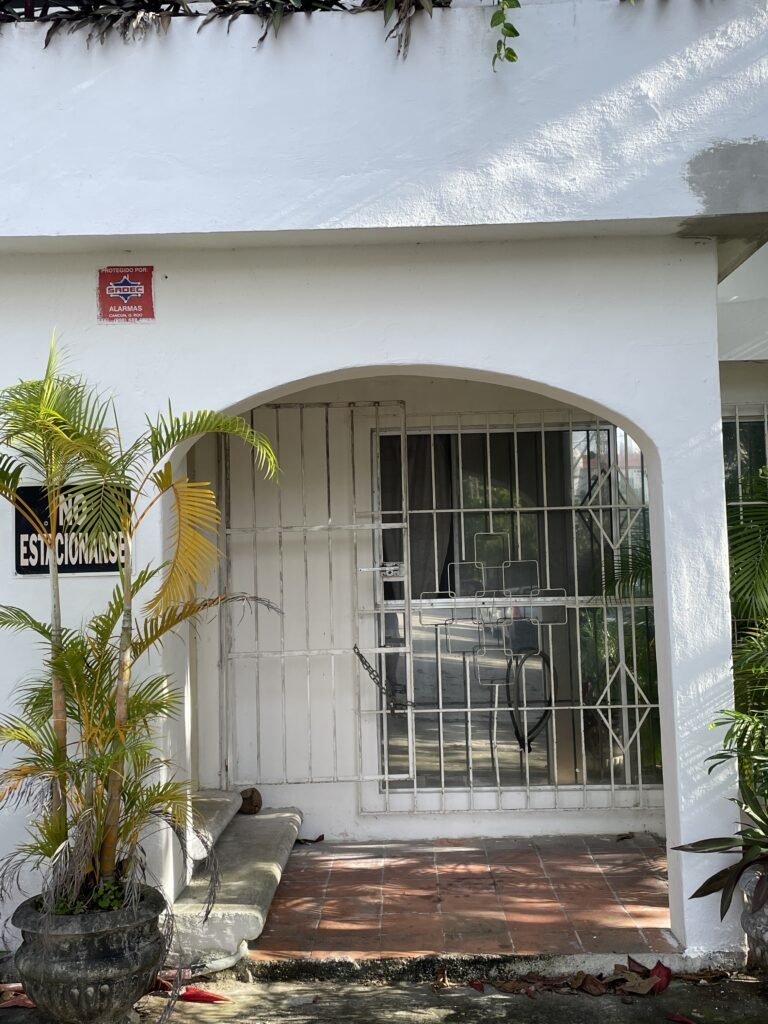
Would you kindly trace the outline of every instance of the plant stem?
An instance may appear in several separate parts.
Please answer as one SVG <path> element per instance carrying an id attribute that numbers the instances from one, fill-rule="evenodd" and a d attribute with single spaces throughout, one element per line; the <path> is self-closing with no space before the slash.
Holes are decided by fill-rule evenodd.
<path id="1" fill-rule="evenodd" d="M 104 834 L 100 855 L 100 880 L 102 884 L 113 879 L 115 872 L 124 768 L 124 758 L 123 747 L 127 722 L 128 700 L 132 666 L 132 541 L 129 523 L 124 526 L 125 544 L 125 558 L 121 573 L 123 588 L 123 607 L 119 651 L 118 673 L 115 697 L 115 719 L 113 747 L 114 754 L 108 774 L 108 792 Z"/>
<path id="2" fill-rule="evenodd" d="M 63 769 L 67 746 L 67 722 L 65 689 L 63 681 L 55 668 L 56 660 L 62 652 L 62 635 L 60 585 L 56 551 L 56 531 L 58 511 L 58 494 L 49 491 L 49 536 L 50 540 L 49 557 L 49 565 L 51 600 L 51 651 L 53 664 L 51 678 L 52 722 L 56 744 L 56 762 L 59 769 L 59 776 L 52 788 L 52 809 L 62 841 L 67 835 L 66 784 Z"/>

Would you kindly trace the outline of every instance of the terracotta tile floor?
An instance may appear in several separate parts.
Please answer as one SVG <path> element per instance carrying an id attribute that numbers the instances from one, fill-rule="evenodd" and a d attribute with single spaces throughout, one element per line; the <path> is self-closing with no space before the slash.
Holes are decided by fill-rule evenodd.
<path id="1" fill-rule="evenodd" d="M 678 948 L 669 929 L 665 849 L 653 835 L 640 835 L 617 842 L 616 837 L 441 840 L 433 842 L 328 843 L 294 848 L 269 913 L 264 931 L 250 953 L 254 959 L 414 956 L 440 952 L 478 954 L 503 953 L 664 953 Z"/>

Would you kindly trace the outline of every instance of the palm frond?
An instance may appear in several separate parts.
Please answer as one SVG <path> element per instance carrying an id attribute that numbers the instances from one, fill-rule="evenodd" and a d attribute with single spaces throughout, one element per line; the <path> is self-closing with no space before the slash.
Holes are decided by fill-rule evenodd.
<path id="1" fill-rule="evenodd" d="M 147 604 L 147 613 L 163 612 L 175 605 L 183 604 L 191 600 L 198 586 L 205 586 L 218 561 L 219 551 L 211 537 L 215 535 L 221 517 L 215 495 L 207 483 L 190 481 L 187 477 L 174 478 L 172 466 L 168 463 L 154 475 L 153 480 L 159 494 L 169 494 L 173 497 L 171 537 L 172 555 L 157 593 Z"/>
<path id="2" fill-rule="evenodd" d="M 220 434 L 238 438 L 253 449 L 257 467 L 268 478 L 274 477 L 278 470 L 277 459 L 271 444 L 266 436 L 252 428 L 248 422 L 241 417 L 212 411 L 205 411 L 175 415 L 169 403 L 167 415 L 159 415 L 154 423 L 148 419 L 147 441 L 153 465 L 157 465 L 182 443 L 209 434 Z"/>
<path id="3" fill-rule="evenodd" d="M 51 637 L 51 628 L 49 624 L 38 620 L 25 610 L 16 606 L 2 605 L 0 609 L 0 629 L 6 629 L 13 632 L 32 631 L 50 643 Z"/>
<path id="4" fill-rule="evenodd" d="M 613 561 L 606 561 L 603 583 L 603 592 L 607 595 L 625 599 L 641 596 L 649 596 L 652 592 L 652 567 L 650 546 L 636 543 L 630 548 L 622 548 L 620 552 L 615 553 Z"/>
<path id="5" fill-rule="evenodd" d="M 189 600 L 170 607 L 137 623 L 134 635 L 133 646 L 134 655 L 138 658 L 142 654 L 161 643 L 166 636 L 185 623 L 194 621 L 206 612 L 215 609 L 224 604 L 240 603 L 245 607 L 261 606 L 272 612 L 281 615 L 282 611 L 276 604 L 268 599 L 246 594 L 221 594 L 215 596 Z"/>
<path id="6" fill-rule="evenodd" d="M 734 617 L 754 621 L 768 618 L 768 481 L 762 472 L 755 484 L 756 500 L 728 508 L 728 531 L 731 577 L 731 597 Z"/>
<path id="7" fill-rule="evenodd" d="M 105 611 L 94 615 L 87 625 L 87 632 L 93 637 L 95 642 L 107 645 L 111 640 L 120 621 L 123 612 L 124 594 L 122 582 L 118 582 L 114 588 Z M 134 596 L 139 593 L 162 571 L 161 567 L 154 567 L 148 566 L 137 572 L 133 579 L 131 586 L 131 591 Z"/>

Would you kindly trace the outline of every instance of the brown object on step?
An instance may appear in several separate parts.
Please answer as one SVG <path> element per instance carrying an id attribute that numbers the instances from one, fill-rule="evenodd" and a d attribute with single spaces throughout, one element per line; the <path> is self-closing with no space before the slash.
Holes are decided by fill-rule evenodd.
<path id="1" fill-rule="evenodd" d="M 254 786 L 241 791 L 242 801 L 243 801 L 238 813 L 245 814 L 257 814 L 261 810 L 263 803 L 261 794 Z"/>

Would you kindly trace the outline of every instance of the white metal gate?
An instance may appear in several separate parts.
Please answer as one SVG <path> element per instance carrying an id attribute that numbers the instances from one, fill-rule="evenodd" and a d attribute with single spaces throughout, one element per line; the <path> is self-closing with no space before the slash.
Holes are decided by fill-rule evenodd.
<path id="1" fill-rule="evenodd" d="M 647 488 L 640 450 L 619 428 L 558 411 L 545 414 L 408 414 L 400 402 L 274 405 L 253 410 L 252 424 L 273 439 L 282 471 L 278 487 L 261 481 L 242 446 L 223 446 L 221 463 L 225 529 L 224 589 L 266 597 L 284 611 L 244 612 L 233 604 L 222 616 L 221 655 L 229 785 L 356 781 L 360 786 L 359 811 L 444 811 L 548 808 L 660 806 L 661 765 L 651 595 L 637 590 L 630 598 L 606 597 L 602 583 L 623 552 L 648 548 Z"/>
<path id="2" fill-rule="evenodd" d="M 229 785 L 356 781 L 373 783 L 367 789 L 376 805 L 386 771 L 380 752 L 388 745 L 388 726 L 395 709 L 406 709 L 412 698 L 410 612 L 400 615 L 402 628 L 387 654 L 400 658 L 404 668 L 402 692 L 384 692 L 377 679 L 385 627 L 384 580 L 410 605 L 407 556 L 385 561 L 384 548 L 407 552 L 406 486 L 402 486 L 400 506 L 383 513 L 375 497 L 380 493 L 380 436 L 399 438 L 405 446 L 405 408 L 401 402 L 376 403 L 279 405 L 260 407 L 251 414 L 253 426 L 272 439 L 281 466 L 278 486 L 261 481 L 245 448 L 223 441 L 221 455 L 225 550 L 222 585 L 225 592 L 254 594 L 280 607 L 281 615 L 262 606 L 246 612 L 235 602 L 221 616 L 221 662 L 224 672 L 222 720 L 227 723 L 225 770 Z M 410 777 L 412 769 L 412 721 L 403 715 L 409 754 L 404 770 L 383 784 Z"/>

